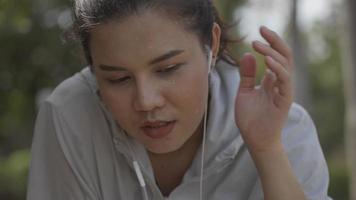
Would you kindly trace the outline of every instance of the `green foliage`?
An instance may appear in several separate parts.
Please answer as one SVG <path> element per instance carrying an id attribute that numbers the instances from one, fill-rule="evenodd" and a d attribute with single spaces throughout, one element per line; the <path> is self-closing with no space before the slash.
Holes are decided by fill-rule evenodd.
<path id="1" fill-rule="evenodd" d="M 29 150 L 19 150 L 14 152 L 6 159 L 0 159 L 0 198 L 9 200 L 14 199 L 25 199 L 26 185 L 27 181 L 27 177 L 29 162 Z"/>
<path id="2" fill-rule="evenodd" d="M 79 56 L 75 53 L 79 49 L 73 44 L 63 45 L 63 24 L 59 23 L 58 17 L 64 15 L 69 10 L 70 2 L 57 0 L 48 1 L 42 0 L 22 0 L 10 1 L 0 0 L 0 81 L 1 79 L 0 89 L 0 199 L 13 200 L 24 199 L 26 190 L 27 176 L 29 156 L 29 151 L 37 108 L 36 107 L 36 96 L 41 89 L 46 88 L 52 88 L 64 79 L 81 68 Z"/>
<path id="3" fill-rule="evenodd" d="M 341 62 L 341 53 L 339 37 L 335 31 L 336 27 L 331 23 L 320 23 L 315 26 L 312 33 L 320 36 L 325 41 L 324 54 L 322 59 L 311 59 L 311 74 L 313 102 L 312 116 L 316 123 L 320 136 L 321 142 L 324 152 L 328 155 L 344 144 L 344 129 L 343 125 L 344 119 L 344 98 L 342 81 Z M 313 57 L 312 52 L 310 57 Z"/>
<path id="4" fill-rule="evenodd" d="M 348 200 L 349 176 L 347 170 L 345 161 L 344 142 L 344 98 L 342 80 L 342 75 L 340 37 L 336 31 L 338 25 L 331 19 L 326 21 L 317 23 L 309 34 L 310 38 L 309 43 L 309 49 L 316 48 L 315 52 L 308 52 L 311 63 L 310 70 L 310 75 L 312 87 L 313 102 L 311 114 L 317 127 L 321 144 L 329 166 L 330 178 L 329 195 L 335 199 Z M 313 35 L 322 39 L 316 43 Z"/>
<path id="5" fill-rule="evenodd" d="M 349 198 L 349 174 L 346 166 L 345 161 L 340 160 L 338 161 L 334 161 L 329 163 L 330 176 L 330 180 L 329 193 L 332 198 L 340 200 L 348 200 Z"/>
<path id="6" fill-rule="evenodd" d="M 34 122 L 37 110 L 36 105 L 36 95 L 44 88 L 53 88 L 61 81 L 83 67 L 83 60 L 77 44 L 64 44 L 62 34 L 67 25 L 65 20 L 71 5 L 70 1 L 56 0 L 0 0 L 0 85 L 0 199 L 13 200 L 24 199 L 25 195 L 29 153 Z M 308 36 L 315 34 L 321 36 L 325 46 L 323 56 L 317 56 L 312 52 L 308 52 L 312 61 L 310 70 L 312 79 L 313 105 L 312 115 L 320 134 L 320 140 L 329 164 L 331 177 L 330 192 L 331 196 L 336 199 L 347 199 L 348 177 L 345 165 L 335 165 L 335 163 L 344 163 L 344 159 L 340 160 L 336 159 L 342 152 L 344 138 L 343 133 L 343 120 L 344 112 L 341 73 L 340 48 L 338 44 L 338 36 L 335 32 L 336 28 L 333 21 L 317 24 L 311 33 L 307 33 Z M 233 18 L 235 8 L 242 5 L 247 0 L 215 0 L 223 18 L 229 22 L 234 22 Z M 242 52 L 251 51 L 246 44 L 240 43 L 233 47 L 233 51 L 240 57 Z M 260 65 L 265 65 L 260 57 L 258 61 Z M 319 45 L 311 41 L 309 46 Z M 340 151 L 334 157 L 336 151 Z"/>
<path id="7" fill-rule="evenodd" d="M 38 91 L 45 87 L 53 87 L 66 77 L 78 70 L 81 66 L 73 53 L 75 48 L 71 45 L 64 45 L 61 36 L 62 29 L 58 25 L 56 17 L 68 9 L 68 4 L 64 2 L 53 7 L 50 5 L 44 6 L 41 1 L 31 1 L 24 0 L 20 1 L 7 1 L 3 3 L 0 12 L 0 41 L 2 48 L 0 48 L 0 76 L 2 83 L 0 86 L 0 108 L 1 112 L 0 119 L 0 139 L 1 145 L 0 154 L 6 156 L 13 151 L 19 148 L 28 148 L 33 128 L 34 117 L 36 112 L 35 101 Z"/>
<path id="8" fill-rule="evenodd" d="M 221 17 L 226 21 L 230 22 L 229 23 L 234 21 L 234 13 L 237 7 L 238 7 L 245 3 L 248 0 L 214 0 L 214 2 L 220 12 Z"/>

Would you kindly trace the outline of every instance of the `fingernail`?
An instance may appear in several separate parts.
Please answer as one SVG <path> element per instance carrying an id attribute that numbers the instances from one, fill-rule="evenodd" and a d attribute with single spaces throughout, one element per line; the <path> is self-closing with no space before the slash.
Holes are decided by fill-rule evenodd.
<path id="1" fill-rule="evenodd" d="M 249 57 L 253 56 L 253 54 L 249 52 L 245 53 L 244 53 L 243 57 Z"/>
<path id="2" fill-rule="evenodd" d="M 272 80 L 272 81 L 276 81 L 277 79 L 277 77 L 275 73 L 269 69 L 267 69 L 267 73 L 271 76 Z"/>
<path id="3" fill-rule="evenodd" d="M 261 26 L 261 30 L 262 29 L 269 31 L 271 30 L 266 26 L 262 25 L 264 26 Z"/>
<path id="4" fill-rule="evenodd" d="M 262 26 L 262 30 L 263 29 L 269 33 L 272 33 L 273 31 L 271 29 L 266 26 Z"/>
<path id="5" fill-rule="evenodd" d="M 254 45 L 261 47 L 263 47 L 263 46 L 261 42 L 256 40 L 256 41 L 253 42 Z"/>
<path id="6" fill-rule="evenodd" d="M 266 56 L 266 59 L 272 62 L 274 62 L 274 59 L 272 57 L 268 56 Z"/>

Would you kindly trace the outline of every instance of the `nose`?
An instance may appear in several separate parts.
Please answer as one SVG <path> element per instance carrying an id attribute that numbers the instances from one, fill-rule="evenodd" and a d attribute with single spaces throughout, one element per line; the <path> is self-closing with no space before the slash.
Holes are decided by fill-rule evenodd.
<path id="1" fill-rule="evenodd" d="M 134 108 L 138 111 L 143 111 L 148 112 L 146 111 L 151 111 L 157 108 L 163 107 L 165 103 L 165 99 L 163 96 L 159 86 L 155 85 L 154 83 L 150 83 L 146 81 L 147 82 L 136 83 L 136 92 L 135 90 L 136 95 L 135 95 L 133 103 L 134 103 Z"/>

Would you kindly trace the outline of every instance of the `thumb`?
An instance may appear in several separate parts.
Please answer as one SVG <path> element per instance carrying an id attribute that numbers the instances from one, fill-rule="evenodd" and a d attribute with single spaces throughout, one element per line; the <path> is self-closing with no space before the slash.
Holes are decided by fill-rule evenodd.
<path id="1" fill-rule="evenodd" d="M 254 89 L 255 88 L 256 70 L 256 61 L 255 57 L 251 54 L 250 53 L 246 53 L 240 62 L 240 70 L 241 80 L 240 84 L 239 89 L 241 92 L 248 92 Z"/>

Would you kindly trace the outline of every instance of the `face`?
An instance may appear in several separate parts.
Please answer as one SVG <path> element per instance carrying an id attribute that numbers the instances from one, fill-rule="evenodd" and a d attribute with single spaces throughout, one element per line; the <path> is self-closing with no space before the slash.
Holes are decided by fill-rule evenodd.
<path id="1" fill-rule="evenodd" d="M 130 16 L 119 22 L 114 21 L 97 26 L 91 33 L 90 49 L 93 61 L 93 65 L 99 88 L 104 104 L 113 115 L 116 121 L 130 136 L 144 145 L 150 152 L 162 154 L 175 151 L 182 147 L 195 134 L 201 134 L 200 127 L 204 114 L 208 96 L 208 68 L 207 53 L 202 48 L 198 37 L 193 33 L 188 31 L 180 24 L 163 15 L 147 12 L 142 14 Z"/>

